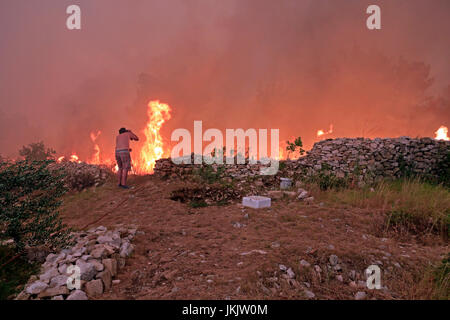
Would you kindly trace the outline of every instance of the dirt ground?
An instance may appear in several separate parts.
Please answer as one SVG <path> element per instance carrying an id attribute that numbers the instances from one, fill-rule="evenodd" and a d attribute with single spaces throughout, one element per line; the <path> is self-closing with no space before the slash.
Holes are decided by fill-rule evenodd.
<path id="1" fill-rule="evenodd" d="M 382 218 L 379 214 L 366 210 L 333 206 L 326 203 L 305 204 L 296 200 L 275 200 L 270 208 L 256 210 L 242 207 L 239 203 L 223 206 L 212 206 L 196 208 L 170 199 L 170 191 L 187 185 L 183 182 L 164 181 L 154 176 L 131 176 L 128 183 L 134 188 L 127 190 L 120 189 L 112 181 L 98 188 L 66 196 L 61 212 L 64 220 L 69 226 L 79 229 L 102 225 L 111 228 L 121 224 L 138 226 L 138 234 L 134 241 L 137 248 L 117 277 L 122 281 L 103 295 L 101 299 L 307 299 L 305 289 L 314 293 L 314 299 L 353 299 L 357 291 L 365 291 L 368 299 L 416 299 L 427 298 L 427 286 L 422 279 L 432 263 L 437 263 L 449 250 L 448 243 L 443 243 L 438 236 L 426 245 L 412 238 L 407 241 L 381 234 L 379 226 Z M 370 264 L 377 264 L 381 266 L 383 290 L 370 290 L 357 283 L 364 279 L 364 271 Z M 342 270 L 336 271 L 328 269 L 330 255 L 337 255 Z M 292 269 L 296 276 L 289 278 L 280 268 L 280 264 Z M 310 267 L 299 265 L 302 258 L 309 263 Z M 358 279 L 349 278 L 354 269 Z M 322 271 L 316 271 L 318 265 Z"/>

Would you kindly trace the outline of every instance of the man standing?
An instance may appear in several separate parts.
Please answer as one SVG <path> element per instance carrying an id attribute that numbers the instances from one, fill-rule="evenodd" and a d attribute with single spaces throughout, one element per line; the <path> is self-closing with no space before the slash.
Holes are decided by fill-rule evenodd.
<path id="1" fill-rule="evenodd" d="M 116 138 L 116 147 L 115 154 L 116 160 L 118 167 L 118 186 L 125 189 L 130 189 L 126 184 L 127 180 L 128 172 L 131 168 L 131 160 L 130 153 L 131 149 L 129 147 L 129 141 L 132 140 L 138 141 L 140 139 L 136 135 L 129 130 L 124 128 L 119 129 L 119 134 Z"/>

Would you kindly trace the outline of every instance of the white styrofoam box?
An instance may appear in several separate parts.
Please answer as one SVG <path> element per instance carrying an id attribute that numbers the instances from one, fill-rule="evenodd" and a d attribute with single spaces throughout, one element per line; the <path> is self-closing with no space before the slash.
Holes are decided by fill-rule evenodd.
<path id="1" fill-rule="evenodd" d="M 271 205 L 271 198 L 259 196 L 250 196 L 248 197 L 243 197 L 242 203 L 244 207 L 245 206 L 257 209 L 262 208 L 270 207 Z"/>

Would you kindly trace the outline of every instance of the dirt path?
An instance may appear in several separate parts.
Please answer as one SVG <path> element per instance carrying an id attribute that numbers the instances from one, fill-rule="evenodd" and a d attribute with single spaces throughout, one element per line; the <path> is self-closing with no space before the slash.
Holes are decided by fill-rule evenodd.
<path id="1" fill-rule="evenodd" d="M 449 248 L 443 245 L 425 246 L 418 243 L 401 243 L 394 239 L 377 236 L 376 226 L 380 217 L 367 210 L 329 208 L 325 205 L 306 205 L 296 201 L 275 201 L 271 208 L 259 210 L 244 208 L 238 204 L 191 209 L 188 205 L 168 199 L 171 191 L 182 186 L 182 182 L 167 182 L 152 176 L 141 177 L 131 177 L 130 184 L 135 187 L 130 190 L 119 189 L 112 182 L 95 190 L 91 190 L 67 197 L 62 212 L 65 222 L 76 228 L 80 228 L 114 208 L 125 199 L 124 203 L 93 226 L 103 225 L 109 228 L 122 224 L 137 226 L 139 232 L 135 240 L 136 250 L 118 276 L 121 282 L 101 298 L 111 299 L 305 299 L 305 290 L 312 291 L 317 299 L 352 299 L 357 291 L 365 291 L 369 298 L 385 299 L 390 298 L 418 298 L 418 283 L 429 261 L 438 261 Z M 357 286 L 363 272 L 369 265 L 382 262 L 383 284 L 388 290 L 370 290 Z M 339 257 L 340 271 L 328 270 L 330 254 Z M 296 275 L 290 280 L 280 269 L 279 264 L 292 268 Z M 353 269 L 361 275 L 359 280 L 348 278 Z M 299 266 L 301 258 L 311 264 L 310 268 Z M 315 264 L 323 270 L 319 273 L 313 272 Z M 335 276 L 342 275 L 342 281 Z"/>

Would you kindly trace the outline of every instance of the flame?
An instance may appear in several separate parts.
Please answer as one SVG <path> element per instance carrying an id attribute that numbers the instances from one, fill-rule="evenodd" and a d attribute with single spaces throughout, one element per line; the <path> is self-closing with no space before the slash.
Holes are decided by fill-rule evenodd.
<path id="1" fill-rule="evenodd" d="M 98 130 L 97 133 L 93 132 L 90 133 L 90 137 L 92 142 L 94 143 L 94 148 L 95 152 L 91 159 L 89 163 L 94 164 L 99 164 L 101 163 L 100 158 L 100 148 L 96 141 L 101 132 L 102 131 Z"/>
<path id="2" fill-rule="evenodd" d="M 317 137 L 324 136 L 322 135 L 327 135 L 333 133 L 333 124 L 330 124 L 329 130 L 326 132 L 323 130 L 318 130 L 317 133 Z"/>
<path id="3" fill-rule="evenodd" d="M 76 154 L 72 154 L 69 159 L 69 161 L 74 162 L 81 163 L 81 161 L 80 161 L 78 156 Z"/>
<path id="4" fill-rule="evenodd" d="M 444 126 L 440 126 L 440 128 L 435 132 L 436 136 L 435 139 L 438 140 L 450 141 L 450 138 L 448 136 L 448 128 Z"/>
<path id="5" fill-rule="evenodd" d="M 164 156 L 163 142 L 159 131 L 164 123 L 171 118 L 170 111 L 171 113 L 171 107 L 167 104 L 161 103 L 157 100 L 149 102 L 147 112 L 149 120 L 148 119 L 146 127 L 144 130 L 146 141 L 140 152 L 140 157 L 136 164 L 136 171 L 140 173 L 153 173 L 153 169 L 157 160 Z"/>
<path id="6" fill-rule="evenodd" d="M 167 104 L 161 103 L 157 100 L 149 101 L 147 110 L 148 120 L 144 132 L 146 140 L 138 154 L 139 158 L 132 161 L 133 172 L 137 174 L 146 174 L 153 173 L 153 171 L 156 161 L 164 156 L 168 156 L 168 152 L 164 152 L 164 147 L 163 140 L 160 134 L 160 129 L 165 122 L 171 118 L 171 107 Z M 118 167 L 113 159 L 101 159 L 100 155 L 101 151 L 100 146 L 96 142 L 102 131 L 98 130 L 90 133 L 90 138 L 94 145 L 94 149 L 95 151 L 90 160 L 86 161 L 87 163 L 99 165 L 106 165 L 114 172 L 118 172 Z M 68 161 L 80 163 L 81 162 L 77 154 L 73 153 L 70 157 L 62 156 L 58 157 L 56 162 Z"/>

